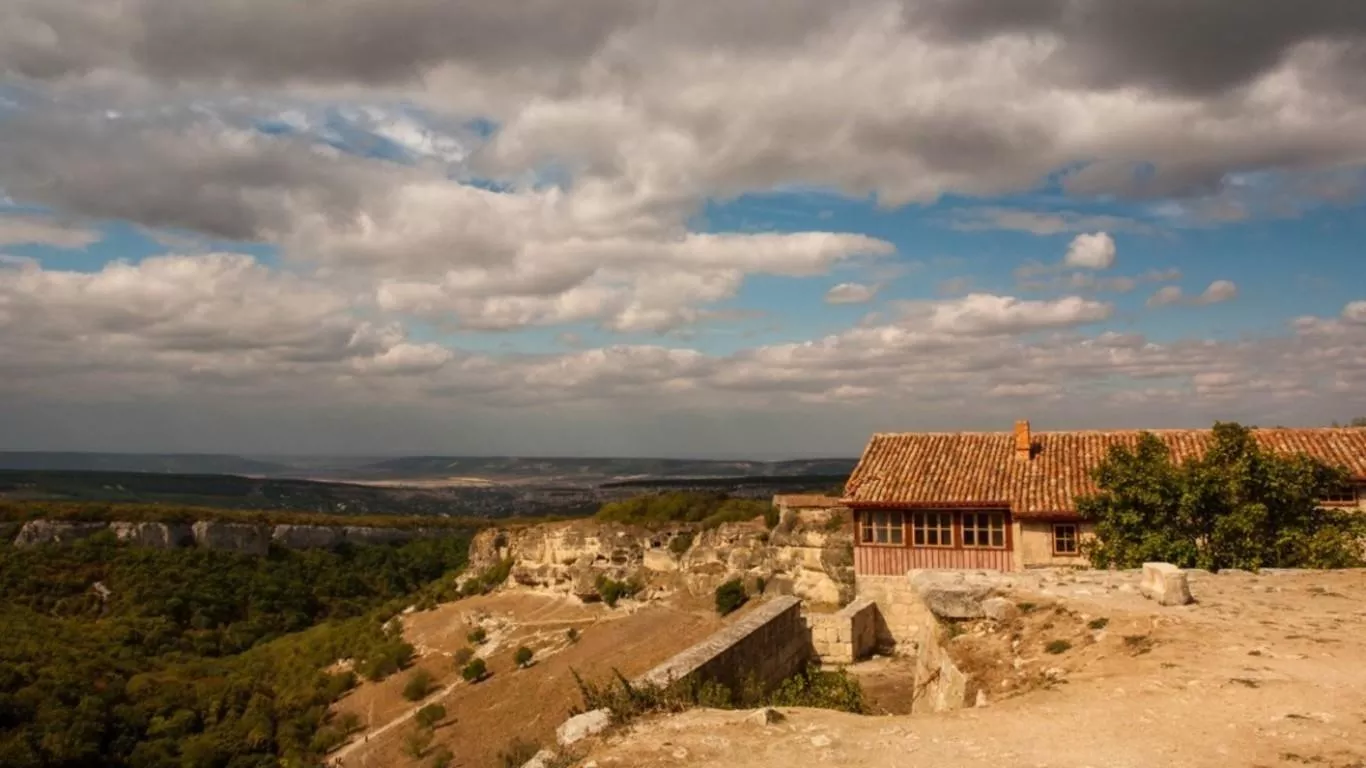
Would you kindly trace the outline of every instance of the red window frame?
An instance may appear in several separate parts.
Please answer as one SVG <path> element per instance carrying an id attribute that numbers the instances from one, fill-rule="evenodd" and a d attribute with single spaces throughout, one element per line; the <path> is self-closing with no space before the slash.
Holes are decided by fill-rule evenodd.
<path id="1" fill-rule="evenodd" d="M 1051 530 L 1052 550 L 1053 554 L 1059 556 L 1076 556 L 1080 554 L 1080 527 L 1075 523 L 1054 523 Z M 1060 536 L 1060 532 L 1066 529 L 1071 529 L 1071 550 L 1059 549 L 1059 540 L 1067 537 Z"/>

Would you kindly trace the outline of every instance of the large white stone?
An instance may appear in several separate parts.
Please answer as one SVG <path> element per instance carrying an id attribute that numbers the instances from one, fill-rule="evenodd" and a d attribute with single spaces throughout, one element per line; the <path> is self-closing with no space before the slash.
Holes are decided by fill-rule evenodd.
<path id="1" fill-rule="evenodd" d="M 562 746 L 569 746 L 583 739 L 601 732 L 611 724 L 611 712 L 606 709 L 596 709 L 570 718 L 560 725 L 556 732 L 557 742 Z"/>
<path id="2" fill-rule="evenodd" d="M 1189 604 L 1194 601 L 1189 589 L 1186 573 L 1171 563 L 1152 562 L 1143 564 L 1140 591 L 1144 596 L 1166 606 L 1176 606 Z"/>

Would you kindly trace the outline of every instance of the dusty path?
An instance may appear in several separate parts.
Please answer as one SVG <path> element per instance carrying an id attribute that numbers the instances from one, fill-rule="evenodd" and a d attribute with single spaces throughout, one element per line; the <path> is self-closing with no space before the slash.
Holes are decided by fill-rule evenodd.
<path id="1" fill-rule="evenodd" d="M 615 669 L 628 676 L 639 674 L 717 630 L 723 623 L 714 613 L 684 599 L 674 603 L 655 603 L 610 609 L 600 605 L 585 605 L 546 595 L 513 591 L 446 604 L 433 611 L 410 614 L 404 617 L 405 637 L 422 652 L 417 664 L 431 672 L 444 687 L 417 705 L 400 696 L 405 673 L 379 683 L 367 683 L 338 703 L 338 711 L 353 712 L 370 725 L 368 743 L 363 735 L 331 754 L 330 759 L 341 758 L 347 768 L 419 764 L 400 749 L 418 708 L 437 701 L 447 709 L 447 718 L 436 727 L 432 749 L 444 745 L 456 755 L 452 767 L 481 768 L 497 764 L 497 755 L 515 739 L 542 744 L 552 744 L 555 730 L 580 698 L 573 671 L 593 680 L 604 679 Z M 477 651 L 487 662 L 492 676 L 478 684 L 461 681 L 449 654 L 468 644 L 465 638 L 473 619 L 480 617 L 491 627 L 488 642 Z M 520 644 L 535 648 L 538 661 L 528 669 L 517 669 L 511 657 Z M 569 642 L 565 632 L 572 627 L 579 633 L 577 642 Z"/>
<path id="2" fill-rule="evenodd" d="M 600 767 L 711 766 L 774 768 L 819 764 L 869 768 L 925 766 L 1152 768 L 1225 768 L 1317 765 L 1326 768 L 1366 767 L 1366 572 L 1357 571 L 1320 574 L 1200 577 L 1192 585 L 1200 605 L 1162 610 L 1131 594 L 1073 595 L 1066 604 L 1112 622 L 1099 643 L 1058 658 L 1067 671 L 1064 684 L 979 708 L 938 715 L 865 717 L 815 710 L 792 710 L 787 722 L 767 727 L 741 721 L 745 713 L 699 710 L 647 723 L 595 750 L 591 756 Z M 1123 636 L 1147 635 L 1153 644 L 1128 642 Z"/>

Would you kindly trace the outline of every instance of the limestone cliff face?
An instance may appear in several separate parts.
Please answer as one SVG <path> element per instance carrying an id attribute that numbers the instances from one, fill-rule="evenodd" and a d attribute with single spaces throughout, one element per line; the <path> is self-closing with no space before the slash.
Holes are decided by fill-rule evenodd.
<path id="1" fill-rule="evenodd" d="M 847 531 L 831 530 L 823 523 L 813 528 L 794 515 L 769 532 L 759 523 L 728 524 L 706 531 L 693 531 L 687 525 L 650 529 L 586 520 L 518 528 L 487 529 L 476 536 L 471 546 L 471 573 L 481 571 L 508 557 L 513 560 L 510 582 L 523 587 L 548 590 L 595 600 L 598 576 L 622 580 L 633 576 L 666 589 L 671 586 L 701 595 L 729 578 L 743 578 L 753 587 L 762 578 L 768 592 L 793 595 L 815 603 L 842 604 L 853 598 L 851 539 Z M 670 546 L 678 537 L 691 536 L 690 547 Z"/>
<path id="2" fill-rule="evenodd" d="M 79 522 L 40 520 L 31 520 L 22 526 L 14 541 L 14 546 L 29 546 L 41 544 L 69 542 L 90 537 L 107 530 L 108 524 L 101 522 Z"/>
<path id="3" fill-rule="evenodd" d="M 192 528 L 194 541 L 197 546 L 209 549 L 233 551 L 259 555 L 268 554 L 273 527 L 263 524 L 255 524 L 201 521 L 193 524 Z"/>
<path id="4" fill-rule="evenodd" d="M 193 545 L 194 535 L 191 525 L 182 523 L 130 522 L 113 522 L 108 524 L 108 529 L 121 541 L 136 545 L 164 549 L 177 548 Z"/>

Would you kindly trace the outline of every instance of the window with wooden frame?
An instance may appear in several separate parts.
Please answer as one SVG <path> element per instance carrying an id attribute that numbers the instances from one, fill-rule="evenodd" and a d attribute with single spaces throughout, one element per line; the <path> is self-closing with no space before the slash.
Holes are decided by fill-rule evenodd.
<path id="1" fill-rule="evenodd" d="M 964 548 L 1004 549 L 1006 545 L 1005 526 L 1005 515 L 999 512 L 963 512 L 962 517 L 962 543 Z"/>
<path id="2" fill-rule="evenodd" d="M 1353 486 L 1348 485 L 1333 489 L 1326 493 L 1324 497 L 1320 499 L 1320 503 L 1326 505 L 1355 505 L 1358 499 L 1357 494 L 1357 489 Z"/>
<path id="3" fill-rule="evenodd" d="M 900 546 L 904 544 L 904 530 L 903 513 L 896 511 L 863 511 L 860 516 L 860 543 L 864 544 L 879 545 Z"/>
<path id="4" fill-rule="evenodd" d="M 953 525 L 953 514 L 949 512 L 915 512 L 912 516 L 913 537 L 912 541 L 914 546 L 925 547 L 940 547 L 949 548 L 954 546 Z"/>
<path id="5" fill-rule="evenodd" d="M 1079 545 L 1078 526 L 1074 524 L 1053 524 L 1052 529 L 1053 551 L 1054 555 L 1079 555 Z"/>

